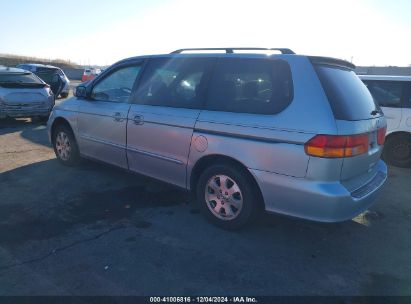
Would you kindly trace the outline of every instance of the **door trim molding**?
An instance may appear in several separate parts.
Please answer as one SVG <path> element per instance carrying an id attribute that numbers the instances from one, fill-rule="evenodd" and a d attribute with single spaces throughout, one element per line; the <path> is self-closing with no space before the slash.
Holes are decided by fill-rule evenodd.
<path id="1" fill-rule="evenodd" d="M 100 139 L 95 138 L 87 135 L 81 134 L 80 133 L 80 138 L 83 139 L 99 143 L 112 146 L 119 148 L 126 149 L 126 146 L 124 145 L 118 144 L 108 141 Z"/>
<path id="2" fill-rule="evenodd" d="M 183 165 L 184 163 L 180 160 L 164 156 L 149 152 L 133 148 L 130 147 L 126 147 L 127 151 L 135 152 L 136 153 L 147 156 L 163 160 L 171 162 L 176 164 Z"/>

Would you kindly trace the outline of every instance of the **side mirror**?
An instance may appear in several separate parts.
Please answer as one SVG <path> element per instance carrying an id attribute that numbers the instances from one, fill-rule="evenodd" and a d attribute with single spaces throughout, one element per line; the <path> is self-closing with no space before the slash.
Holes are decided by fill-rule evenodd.
<path id="1" fill-rule="evenodd" d="M 78 98 L 85 98 L 83 99 L 87 98 L 87 92 L 86 87 L 82 85 L 78 85 L 75 90 L 74 95 L 75 96 Z"/>

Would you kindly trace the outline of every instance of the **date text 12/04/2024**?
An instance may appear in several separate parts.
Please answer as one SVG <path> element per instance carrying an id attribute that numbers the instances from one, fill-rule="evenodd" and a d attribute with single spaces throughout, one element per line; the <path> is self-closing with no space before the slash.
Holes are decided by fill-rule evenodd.
<path id="1" fill-rule="evenodd" d="M 150 303 L 258 303 L 257 299 L 253 297 L 244 297 L 240 296 L 230 297 L 211 297 L 202 296 L 198 297 L 150 297 Z"/>

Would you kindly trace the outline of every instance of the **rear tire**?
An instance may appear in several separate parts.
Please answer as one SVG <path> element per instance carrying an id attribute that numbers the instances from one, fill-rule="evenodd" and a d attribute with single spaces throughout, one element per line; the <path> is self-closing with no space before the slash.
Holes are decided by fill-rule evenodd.
<path id="1" fill-rule="evenodd" d="M 62 93 L 60 94 L 61 98 L 67 98 L 68 97 L 68 93 Z"/>
<path id="2" fill-rule="evenodd" d="M 74 166 L 78 164 L 80 160 L 80 156 L 78 146 L 75 139 L 71 129 L 65 125 L 58 125 L 55 129 L 53 133 L 53 145 L 54 151 L 58 160 L 63 164 L 67 166 Z"/>
<path id="3" fill-rule="evenodd" d="M 203 171 L 199 178 L 196 189 L 196 194 L 200 209 L 204 216 L 211 222 L 217 226 L 229 230 L 236 230 L 248 224 L 258 215 L 260 195 L 256 190 L 253 182 L 248 174 L 238 167 L 225 164 L 217 164 L 209 167 Z"/>
<path id="4" fill-rule="evenodd" d="M 394 166 L 406 168 L 411 167 L 411 134 L 401 134 L 399 135 L 395 135 L 387 138 L 383 151 L 383 159 L 389 164 Z"/>

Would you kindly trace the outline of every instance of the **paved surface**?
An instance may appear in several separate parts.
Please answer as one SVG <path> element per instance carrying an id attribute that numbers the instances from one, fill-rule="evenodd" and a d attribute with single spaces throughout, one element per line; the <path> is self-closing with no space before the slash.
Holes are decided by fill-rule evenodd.
<path id="1" fill-rule="evenodd" d="M 203 219 L 188 194 L 164 184 L 103 165 L 87 161 L 77 168 L 65 168 L 57 162 L 47 140 L 45 126 L 28 120 L 9 120 L 0 123 L 0 295 L 185 295 L 189 294 L 234 295 L 411 295 L 411 170 L 390 168 L 390 178 L 383 195 L 373 209 L 351 221 L 338 224 L 320 224 L 274 216 L 265 216 L 255 225 L 239 232 L 226 232 L 212 226 Z"/>

